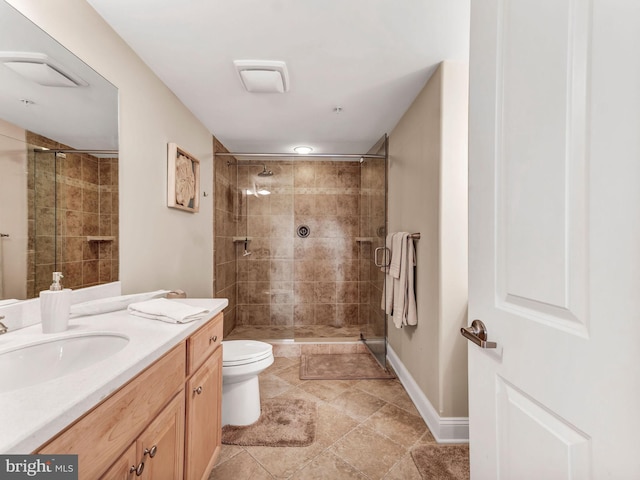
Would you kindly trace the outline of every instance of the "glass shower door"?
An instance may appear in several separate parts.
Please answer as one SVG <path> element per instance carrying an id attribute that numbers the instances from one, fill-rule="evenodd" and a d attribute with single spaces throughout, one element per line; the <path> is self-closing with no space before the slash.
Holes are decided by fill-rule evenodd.
<path id="1" fill-rule="evenodd" d="M 387 338 L 387 321 L 385 313 L 381 308 L 382 299 L 385 294 L 385 271 L 379 265 L 387 260 L 384 251 L 387 228 L 387 184 L 388 138 L 385 134 L 369 153 L 382 156 L 382 158 L 373 157 L 364 157 L 361 166 L 361 220 L 360 224 L 361 232 L 360 244 L 361 254 L 361 290 L 362 294 L 361 315 L 361 338 L 381 365 L 386 368 Z M 376 259 L 376 250 L 378 254 Z"/>

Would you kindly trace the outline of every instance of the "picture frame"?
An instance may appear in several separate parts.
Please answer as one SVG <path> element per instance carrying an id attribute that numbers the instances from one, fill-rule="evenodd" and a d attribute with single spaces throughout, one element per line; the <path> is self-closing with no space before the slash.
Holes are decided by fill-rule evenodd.
<path id="1" fill-rule="evenodd" d="M 195 157 L 185 150 L 181 148 L 175 143 L 168 143 L 168 148 L 167 203 L 168 207 L 194 213 L 199 212 L 200 182 L 200 161 Z"/>

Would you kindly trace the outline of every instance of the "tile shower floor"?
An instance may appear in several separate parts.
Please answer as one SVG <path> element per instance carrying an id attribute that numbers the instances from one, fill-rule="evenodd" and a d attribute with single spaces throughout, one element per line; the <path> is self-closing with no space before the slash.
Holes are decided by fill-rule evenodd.
<path id="1" fill-rule="evenodd" d="M 209 478 L 213 480 L 308 479 L 350 479 L 421 480 L 409 451 L 413 446 L 436 442 L 398 380 L 299 380 L 300 357 L 276 357 L 273 365 L 259 376 L 262 398 L 308 399 L 317 403 L 318 419 L 315 443 L 307 447 L 246 447 L 223 445 L 218 461 Z"/>

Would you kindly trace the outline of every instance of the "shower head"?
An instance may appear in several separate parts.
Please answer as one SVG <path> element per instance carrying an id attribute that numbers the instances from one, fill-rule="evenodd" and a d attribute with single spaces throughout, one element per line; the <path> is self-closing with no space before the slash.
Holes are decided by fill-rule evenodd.
<path id="1" fill-rule="evenodd" d="M 266 177 L 274 175 L 272 174 L 274 173 L 270 170 L 267 170 L 267 169 L 266 165 L 263 165 L 263 171 L 257 174 L 261 177 Z"/>

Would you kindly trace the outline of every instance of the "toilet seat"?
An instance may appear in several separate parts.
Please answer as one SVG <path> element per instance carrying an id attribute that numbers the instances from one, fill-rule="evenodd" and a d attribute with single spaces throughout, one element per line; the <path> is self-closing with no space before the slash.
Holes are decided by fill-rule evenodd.
<path id="1" fill-rule="evenodd" d="M 259 362 L 272 356 L 272 345 L 264 342 L 249 340 L 233 340 L 222 342 L 223 348 L 223 367 L 228 367 L 239 366 Z"/>

